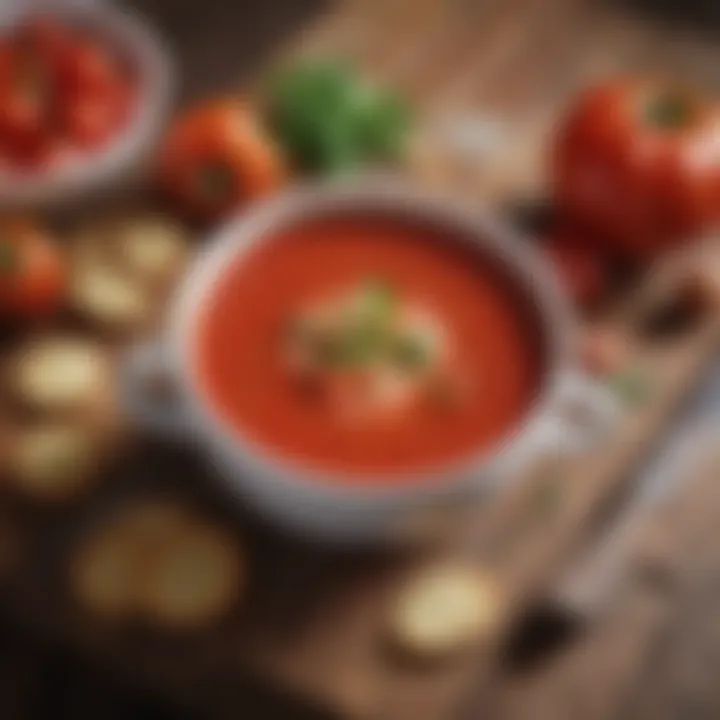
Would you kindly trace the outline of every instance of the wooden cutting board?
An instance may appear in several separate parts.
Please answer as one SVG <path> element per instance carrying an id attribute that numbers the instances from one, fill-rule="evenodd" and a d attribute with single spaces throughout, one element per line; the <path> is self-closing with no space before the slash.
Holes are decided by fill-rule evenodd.
<path id="1" fill-rule="evenodd" d="M 460 712 L 470 694 L 476 697 L 495 680 L 497 649 L 520 612 L 545 591 L 561 567 L 592 536 L 593 522 L 626 489 L 634 467 L 650 450 L 674 410 L 697 379 L 718 344 L 718 320 L 705 317 L 684 333 L 652 343 L 634 333 L 632 296 L 619 299 L 614 322 L 633 337 L 633 358 L 653 387 L 644 402 L 629 406 L 604 447 L 579 457 L 544 457 L 477 505 L 444 508 L 435 516 L 414 519 L 426 531 L 434 530 L 437 539 L 426 552 L 375 554 L 321 549 L 279 536 L 253 517 L 241 517 L 213 486 L 200 462 L 192 454 L 137 438 L 121 463 L 111 469 L 95 495 L 59 514 L 9 506 L 6 526 L 14 544 L 14 572 L 8 571 L 8 603 L 18 618 L 94 655 L 139 683 L 156 689 L 180 704 L 202 709 L 206 718 L 247 714 L 248 696 L 257 699 L 258 686 L 291 696 L 334 716 L 361 718 L 449 718 Z M 501 122 L 505 141 L 479 165 L 468 166 L 427 142 L 406 168 L 414 180 L 466 195 L 471 200 L 498 203 L 541 195 L 544 141 L 565 100 L 578 87 L 616 69 L 671 69 L 691 80 L 707 81 L 704 48 L 624 13 L 615 6 L 575 0 L 493 0 L 486 2 L 427 0 L 347 0 L 336 4 L 278 54 L 279 61 L 312 54 L 349 58 L 368 73 L 403 89 L 416 105 L 427 127 L 435 128 L 443 117 L 490 117 Z M 223 522 L 236 526 L 249 547 L 251 581 L 244 605 L 214 631 L 180 638 L 148 629 L 127 632 L 87 617 L 68 595 L 62 571 L 79 530 L 89 519 L 125 496 L 157 489 L 188 495 Z M 419 667 L 388 652 L 384 631 L 389 607 L 408 574 L 432 558 L 470 558 L 492 577 L 503 597 L 503 612 L 492 634 L 470 652 L 432 667 Z M 631 292 L 642 297 L 663 296 L 651 281 Z"/>
<path id="2" fill-rule="evenodd" d="M 627 548 L 627 570 L 600 616 L 575 640 L 532 671 L 507 673 L 486 701 L 487 716 L 501 720 L 570 720 L 579 717 L 589 720 L 618 717 L 646 720 L 674 717 L 692 717 L 691 707 L 697 708 L 697 716 L 715 717 L 719 705 L 710 659 L 717 656 L 719 640 L 715 621 L 719 566 L 715 540 L 720 510 L 720 493 L 716 470 L 720 457 L 716 447 L 711 447 L 689 464 L 680 490 L 666 496 L 636 531 Z"/>

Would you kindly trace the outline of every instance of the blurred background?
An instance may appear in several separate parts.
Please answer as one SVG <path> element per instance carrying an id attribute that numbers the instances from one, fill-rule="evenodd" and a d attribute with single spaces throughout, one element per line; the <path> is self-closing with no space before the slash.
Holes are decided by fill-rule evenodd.
<path id="1" fill-rule="evenodd" d="M 584 51 L 584 35 L 596 32 L 595 22 L 617 27 L 617 48 L 608 43 L 602 51 L 611 60 L 617 52 L 628 57 L 628 67 L 668 72 L 697 79 L 711 90 L 720 89 L 720 3 L 710 0 L 473 0 L 442 0 L 477 25 L 479 42 L 492 43 L 494 34 L 483 32 L 484 23 L 492 21 L 499 32 L 519 33 L 519 49 L 500 58 L 487 88 L 477 93 L 487 100 L 483 108 L 514 121 L 523 122 L 524 103 L 545 93 L 570 92 L 575 86 L 562 75 Z M 212 93 L 230 90 L 253 80 L 276 50 L 308 22 L 332 10 L 334 0 L 130 0 L 126 3 L 144 14 L 166 37 L 179 64 L 181 104 Z M 111 667 L 71 651 L 9 617 L 0 617 L 0 717 L 10 720 L 95 720 L 191 720 L 196 716 L 140 689 Z M 316 717 L 250 681 L 239 690 L 246 698 L 247 712 L 241 716 L 259 720 Z M 574 39 L 572 51 L 557 59 L 550 72 L 534 75 L 532 58 L 553 53 L 553 27 Z M 690 688 L 668 717 L 684 720 L 719 718 L 717 698 L 698 710 Z M 642 688 L 652 683 L 653 665 L 639 663 L 626 671 Z M 702 643 L 689 644 L 687 652 L 695 664 L 720 656 L 720 642 L 713 648 L 704 647 L 701 659 L 692 655 Z M 548 632 L 554 641 L 564 631 L 552 625 L 529 642 L 542 645 Z M 505 78 L 527 77 L 504 93 Z M 404 40 L 404 27 L 393 28 L 399 44 Z M 597 57 L 598 75 L 603 75 L 605 56 Z M 482 717 L 479 708 L 469 710 L 466 717 Z M 542 34 L 534 38 L 533 23 L 542 26 Z M 703 635 L 697 626 L 687 632 Z M 369 9 L 379 0 L 368 0 Z M 672 652 L 672 641 L 663 651 Z"/>

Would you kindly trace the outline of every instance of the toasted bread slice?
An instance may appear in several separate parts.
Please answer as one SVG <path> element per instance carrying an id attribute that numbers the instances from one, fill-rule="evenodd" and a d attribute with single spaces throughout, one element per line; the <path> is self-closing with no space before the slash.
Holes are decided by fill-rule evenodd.
<path id="1" fill-rule="evenodd" d="M 142 619 L 153 626 L 175 631 L 200 629 L 220 619 L 239 597 L 243 578 L 243 554 L 234 537 L 202 520 L 182 504 L 172 499 L 152 498 L 125 506 L 105 525 L 84 541 L 71 565 L 71 578 L 74 594 L 82 605 L 95 614 L 114 617 L 124 616 Z"/>
<path id="2" fill-rule="evenodd" d="M 112 522 L 92 533 L 84 539 L 72 560 L 70 570 L 71 589 L 77 601 L 92 614 L 111 619 L 128 618 L 136 609 L 137 577 L 137 546 L 129 540 L 118 524 Z"/>
<path id="3" fill-rule="evenodd" d="M 498 592 L 493 582 L 475 566 L 459 562 L 439 562 L 431 565 L 421 571 L 402 588 L 392 612 L 390 630 L 397 645 L 414 656 L 430 659 L 448 655 L 463 649 L 481 638 L 491 630 L 497 619 L 499 608 Z"/>
<path id="4" fill-rule="evenodd" d="M 71 578 L 77 599 L 89 610 L 104 615 L 137 615 L 144 579 L 152 572 L 157 557 L 191 520 L 191 516 L 185 507 L 170 498 L 153 498 L 135 501 L 117 508 L 102 526 L 94 529 L 82 542 L 71 565 L 72 574 Z"/>
<path id="5" fill-rule="evenodd" d="M 156 215 L 148 215 L 129 218 L 119 222 L 114 232 L 117 256 L 121 264 L 140 281 L 151 283 L 163 283 L 177 276 L 187 261 L 188 245 L 186 234 L 183 228 L 172 219 Z"/>
<path id="6" fill-rule="evenodd" d="M 70 288 L 70 301 L 73 308 L 78 314 L 102 330 L 116 331 L 133 330 L 147 325 L 153 313 L 153 304 L 146 289 L 132 277 L 107 264 L 88 262 L 78 262 L 73 271 Z"/>
<path id="7" fill-rule="evenodd" d="M 188 526 L 169 543 L 148 569 L 140 601 L 141 610 L 148 621 L 169 629 L 189 630 L 205 627 L 221 619 L 239 598 L 243 576 L 243 556 L 234 538 L 215 527 L 200 521 Z"/>
<path id="8" fill-rule="evenodd" d="M 37 426 L 19 429 L 13 435 L 13 442 L 8 452 L 9 479 L 12 487 L 32 499 L 52 501 L 65 500 L 74 496 L 88 486 L 94 477 L 100 461 L 101 443 L 92 430 L 80 424 L 45 423 Z"/>
<path id="9" fill-rule="evenodd" d="M 10 361 L 7 370 L 7 386 L 11 395 L 24 405 L 41 413 L 66 413 L 77 412 L 101 405 L 111 393 L 111 368 L 109 356 L 100 344 L 92 340 L 71 336 L 50 336 L 29 342 L 17 349 Z"/>

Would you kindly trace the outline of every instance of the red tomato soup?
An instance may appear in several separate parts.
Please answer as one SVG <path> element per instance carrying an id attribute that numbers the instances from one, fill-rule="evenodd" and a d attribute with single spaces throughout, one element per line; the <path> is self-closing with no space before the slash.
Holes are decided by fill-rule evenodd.
<path id="1" fill-rule="evenodd" d="M 196 378 L 212 409 L 231 427 L 275 455 L 300 462 L 322 471 L 348 473 L 349 482 L 374 482 L 381 474 L 396 473 L 410 481 L 414 472 L 457 461 L 496 442 L 519 421 L 538 392 L 543 356 L 529 301 L 523 299 L 496 267 L 443 230 L 387 215 L 322 216 L 283 228 L 227 266 L 198 314 L 194 345 Z M 362 351 L 348 356 L 352 363 L 338 371 L 335 365 L 311 365 L 318 373 L 298 378 L 289 365 L 283 337 L 290 319 L 315 308 L 354 308 L 347 300 L 380 282 L 384 293 L 366 296 L 378 310 L 382 332 L 353 335 L 345 325 L 333 338 L 372 339 L 372 344 L 355 343 L 343 347 Z M 430 318 L 432 327 L 441 331 L 432 352 L 409 347 L 402 333 L 415 327 L 398 319 L 410 317 Z M 345 386 L 353 388 L 355 401 L 377 396 L 383 402 L 363 404 L 363 412 L 338 412 L 337 398 Z M 388 336 L 402 353 L 384 355 Z M 324 316 L 325 327 L 338 328 Z M 313 347 L 341 347 L 324 342 Z M 330 319 L 347 317 L 339 310 Z M 403 359 L 396 370 L 393 358 Z"/>

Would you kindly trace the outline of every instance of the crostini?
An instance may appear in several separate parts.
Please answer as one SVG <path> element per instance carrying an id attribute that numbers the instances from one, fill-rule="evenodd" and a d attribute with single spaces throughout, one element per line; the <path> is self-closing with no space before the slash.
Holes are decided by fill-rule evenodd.
<path id="1" fill-rule="evenodd" d="M 102 331 L 127 331 L 139 328 L 147 324 L 153 313 L 153 304 L 146 289 L 137 281 L 112 266 L 102 263 L 87 262 L 79 262 L 73 267 L 70 284 L 70 303 L 74 311 L 80 316 Z"/>
<path id="2" fill-rule="evenodd" d="M 186 232 L 179 224 L 168 218 L 158 215 L 149 215 L 128 218 L 118 222 L 113 234 L 113 241 L 118 258 L 122 266 L 139 280 L 149 284 L 165 283 L 178 275 L 187 260 L 188 244 Z"/>
<path id="3" fill-rule="evenodd" d="M 140 600 L 142 613 L 150 623 L 173 630 L 190 630 L 207 626 L 221 619 L 239 598 L 243 576 L 243 558 L 237 543 L 232 536 L 211 525 L 201 522 L 197 522 L 185 528 L 158 556 L 144 584 Z"/>
<path id="4" fill-rule="evenodd" d="M 69 335 L 56 335 L 32 340 L 18 347 L 10 359 L 6 372 L 6 384 L 10 395 L 23 405 L 41 413 L 80 413 L 103 404 L 111 392 L 111 364 L 108 352 L 98 343 L 92 340 Z"/>
<path id="5" fill-rule="evenodd" d="M 49 501 L 64 500 L 75 496 L 90 484 L 97 471 L 101 454 L 100 443 L 94 431 L 84 425 L 56 422 L 21 428 L 13 432 L 13 441 L 8 450 L 7 464 L 10 487 L 32 500 Z"/>
<path id="6" fill-rule="evenodd" d="M 469 563 L 450 561 L 434 563 L 418 572 L 401 590 L 392 609 L 390 620 L 390 632 L 393 640 L 398 647 L 412 656 L 424 659 L 433 659 L 445 656 L 464 649 L 490 631 L 496 622 L 499 610 L 499 600 L 496 586 L 481 570 Z"/>
<path id="7" fill-rule="evenodd" d="M 75 552 L 70 565 L 70 581 L 72 593 L 77 602 L 87 611 L 98 617 L 115 620 L 128 619 L 135 610 L 137 585 L 136 579 L 137 569 L 137 547 L 129 541 L 120 523 L 110 522 L 102 527 L 91 532 L 83 540 Z"/>
<path id="8" fill-rule="evenodd" d="M 138 620 L 152 627 L 173 631 L 196 630 L 218 621 L 240 597 L 244 575 L 244 555 L 240 546 L 233 536 L 200 517 L 188 507 L 173 499 L 157 497 L 130 503 L 117 511 L 102 528 L 86 537 L 71 564 L 71 582 L 73 593 L 80 604 L 94 614 Z"/>

